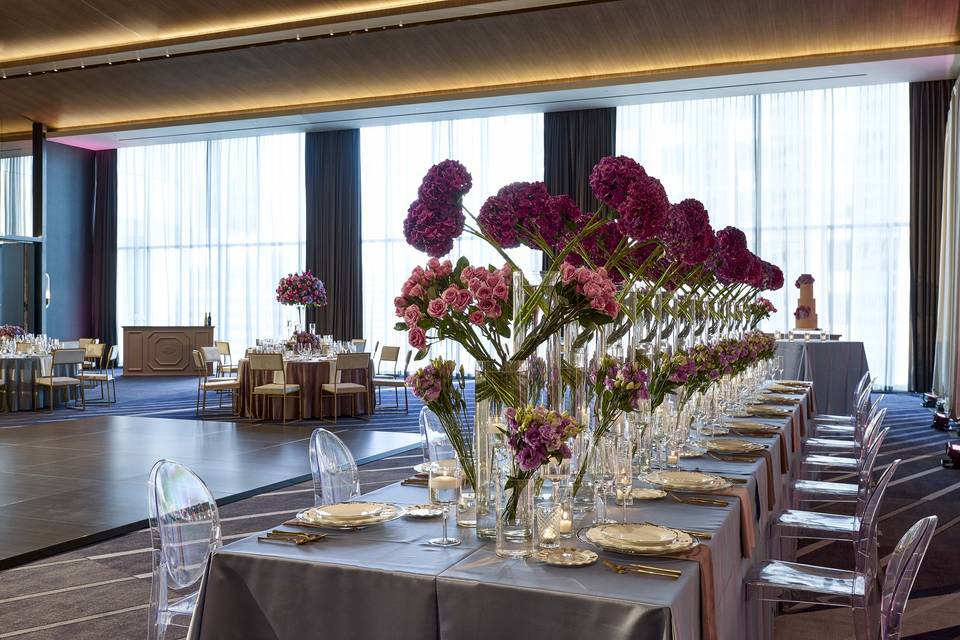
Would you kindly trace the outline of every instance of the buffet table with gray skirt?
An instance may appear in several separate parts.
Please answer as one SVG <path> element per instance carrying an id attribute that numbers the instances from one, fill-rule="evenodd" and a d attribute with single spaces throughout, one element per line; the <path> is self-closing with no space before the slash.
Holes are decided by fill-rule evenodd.
<path id="1" fill-rule="evenodd" d="M 299 546 L 246 538 L 217 550 L 211 556 L 188 638 L 195 640 L 221 638 L 269 638 L 299 640 L 310 637 L 481 640 L 506 637 L 577 639 L 586 637 L 658 640 L 703 638 L 700 564 L 694 560 L 650 557 L 635 558 L 599 551 L 601 561 L 584 568 L 556 568 L 531 560 L 504 560 L 495 555 L 492 543 L 477 540 L 472 529 L 457 529 L 464 543 L 443 549 L 425 544 L 440 533 L 441 521 L 401 519 L 356 531 L 335 531 L 319 542 Z M 740 499 L 723 494 L 724 507 L 681 504 L 673 500 L 637 501 L 627 509 L 628 520 L 707 531 L 713 535 L 701 543 L 709 547 L 713 578 L 715 638 L 769 638 L 771 618 L 745 596 L 743 581 L 751 566 L 768 556 L 769 543 L 765 538 L 771 514 L 782 502 L 791 473 L 796 469 L 793 431 L 806 415 L 805 405 L 795 407 L 793 417 L 762 420 L 782 427 L 773 437 L 755 438 L 771 451 L 772 469 L 764 459 L 747 462 L 726 462 L 709 458 L 682 460 L 682 468 L 715 471 L 738 479 L 750 506 L 742 515 Z M 395 484 L 365 495 L 364 499 L 408 505 L 428 501 L 426 488 Z M 606 558 L 620 563 L 634 561 L 682 570 L 679 580 L 614 572 L 601 562 Z M 753 551 L 745 552 L 743 527 L 748 518 Z M 609 502 L 609 516 L 619 519 L 622 509 Z M 594 515 L 588 512 L 575 526 L 587 525 Z M 564 544 L 586 546 L 575 537 Z M 770 492 L 770 479 L 778 486 Z"/>
<path id="2" fill-rule="evenodd" d="M 834 415 L 851 415 L 854 410 L 854 392 L 859 381 L 869 369 L 863 342 L 839 341 L 802 340 L 790 341 L 777 341 L 777 355 L 784 358 L 783 379 L 809 380 L 814 383 L 818 413 Z"/>

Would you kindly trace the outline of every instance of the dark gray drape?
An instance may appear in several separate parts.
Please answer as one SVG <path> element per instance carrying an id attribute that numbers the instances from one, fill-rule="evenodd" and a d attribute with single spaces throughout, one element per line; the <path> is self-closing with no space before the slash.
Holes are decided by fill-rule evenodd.
<path id="1" fill-rule="evenodd" d="M 116 345 L 118 339 L 116 294 L 117 290 L 117 150 L 97 151 L 94 158 L 94 183 L 92 234 L 91 277 L 91 326 L 94 338 L 99 338 L 103 344 Z"/>
<path id="2" fill-rule="evenodd" d="M 566 194 L 573 198 L 584 211 L 595 211 L 598 205 L 592 194 L 589 184 L 589 175 L 594 165 L 602 158 L 615 153 L 616 108 L 595 109 L 544 113 L 544 183 L 551 194 Z"/>
<path id="3" fill-rule="evenodd" d="M 329 300 L 327 307 L 307 311 L 308 321 L 316 322 L 318 334 L 331 334 L 337 339 L 343 340 L 363 337 L 361 230 L 360 209 L 360 138 L 359 129 L 307 133 L 305 140 L 306 214 L 306 267 L 325 282 Z"/>
<path id="4" fill-rule="evenodd" d="M 909 89 L 910 111 L 910 288 L 911 354 L 909 385 L 911 391 L 925 392 L 931 389 L 932 383 L 937 325 L 939 252 L 940 240 L 945 128 L 953 80 L 910 83 Z"/>

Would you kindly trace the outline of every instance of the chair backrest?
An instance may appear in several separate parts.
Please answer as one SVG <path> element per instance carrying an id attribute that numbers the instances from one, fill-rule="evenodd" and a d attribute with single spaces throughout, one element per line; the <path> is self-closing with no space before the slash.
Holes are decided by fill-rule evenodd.
<path id="1" fill-rule="evenodd" d="M 351 344 L 355 352 L 359 352 L 364 350 L 366 343 L 366 339 L 358 338 L 351 340 Z"/>
<path id="2" fill-rule="evenodd" d="M 204 355 L 206 362 L 210 363 L 212 362 L 217 363 L 221 363 L 221 353 L 217 347 L 203 346 L 201 349 Z"/>
<path id="3" fill-rule="evenodd" d="M 102 343 L 89 343 L 84 348 L 86 359 L 102 359 L 104 351 L 106 345 Z"/>
<path id="4" fill-rule="evenodd" d="M 89 344 L 93 343 L 95 341 L 91 338 L 78 338 L 77 342 L 80 348 L 84 348 Z"/>
<path id="5" fill-rule="evenodd" d="M 231 355 L 229 342 L 223 341 L 215 341 L 215 345 L 218 351 L 221 356 L 229 356 Z"/>
<path id="6" fill-rule="evenodd" d="M 200 350 L 194 349 L 192 352 L 195 371 L 200 377 L 206 377 L 207 373 L 207 369 L 203 354 Z"/>
<path id="7" fill-rule="evenodd" d="M 82 364 L 85 359 L 85 349 L 58 349 L 53 351 L 52 364 L 55 365 L 59 365 Z"/>
<path id="8" fill-rule="evenodd" d="M 149 520 L 153 550 L 154 581 L 160 579 L 161 597 L 165 597 L 167 584 L 174 589 L 184 589 L 199 584 L 211 552 L 222 544 L 218 507 L 209 489 L 197 475 L 187 467 L 174 461 L 163 459 L 154 464 L 149 477 Z"/>
<path id="9" fill-rule="evenodd" d="M 16 353 L 20 354 L 27 353 L 31 352 L 33 348 L 33 344 L 28 342 L 16 342 Z"/>
<path id="10" fill-rule="evenodd" d="M 369 370 L 370 362 L 370 354 L 365 351 L 360 353 L 342 353 L 337 355 L 336 367 L 338 372 L 353 370 Z"/>
<path id="11" fill-rule="evenodd" d="M 854 396 L 855 399 L 859 399 L 864 389 L 868 388 L 868 384 L 870 380 L 870 372 L 866 371 L 859 381 L 855 389 Z"/>
<path id="12" fill-rule="evenodd" d="M 865 450 L 869 447 L 876 435 L 886 415 L 886 409 L 882 409 L 875 413 L 871 412 L 872 416 L 867 424 L 863 429 L 860 441 L 861 447 L 859 452 L 862 459 L 866 454 Z"/>
<path id="13" fill-rule="evenodd" d="M 924 557 L 935 531 L 938 520 L 937 516 L 928 516 L 915 523 L 902 537 L 894 549 L 884 575 L 881 603 L 881 640 L 900 640 L 903 614 L 913 585 Z"/>
<path id="14" fill-rule="evenodd" d="M 399 357 L 400 347 L 396 346 L 389 346 L 385 345 L 381 350 L 379 362 L 391 362 L 395 363 L 399 361 Z"/>
<path id="15" fill-rule="evenodd" d="M 116 362 L 118 358 L 118 349 L 117 345 L 111 345 L 108 354 L 105 364 L 110 367 L 110 363 Z"/>
<path id="16" fill-rule="evenodd" d="M 413 353 L 411 350 L 407 350 L 405 358 L 405 361 L 403 370 L 403 374 L 404 378 L 408 377 L 409 373 L 410 364 Z"/>
<path id="17" fill-rule="evenodd" d="M 455 457 L 453 446 L 438 416 L 427 407 L 422 407 L 419 416 L 419 421 L 421 436 L 421 444 L 425 462 L 435 462 Z"/>
<path id="18" fill-rule="evenodd" d="M 872 473 L 879 451 L 886 436 L 891 428 L 887 427 L 882 429 L 875 433 L 873 440 L 866 449 L 866 453 L 862 461 L 859 471 L 858 483 L 860 492 L 869 491 L 875 486 L 872 479 Z"/>
<path id="19" fill-rule="evenodd" d="M 323 428 L 317 428 L 310 437 L 309 452 L 316 506 L 348 501 L 360 495 L 359 474 L 353 455 L 340 438 Z"/>
<path id="20" fill-rule="evenodd" d="M 877 553 L 877 528 L 879 508 L 889 483 L 894 476 L 901 461 L 898 459 L 889 465 L 880 477 L 874 489 L 863 502 L 858 499 L 857 510 L 857 515 L 860 519 L 858 535 L 855 544 L 857 571 L 864 575 L 873 576 L 877 575 L 878 568 Z"/>
<path id="21" fill-rule="evenodd" d="M 283 371 L 283 359 L 282 354 L 274 353 L 250 353 L 248 355 L 250 366 L 252 370 L 275 371 Z"/>

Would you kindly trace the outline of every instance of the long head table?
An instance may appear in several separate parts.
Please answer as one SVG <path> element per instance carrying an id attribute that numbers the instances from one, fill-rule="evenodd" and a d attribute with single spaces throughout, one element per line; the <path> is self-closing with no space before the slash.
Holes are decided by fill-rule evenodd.
<path id="1" fill-rule="evenodd" d="M 797 465 L 799 439 L 807 417 L 807 402 L 795 406 L 791 417 L 759 420 L 781 427 L 773 438 L 740 437 L 766 444 L 772 455 L 752 462 L 725 462 L 706 457 L 682 460 L 682 468 L 709 471 L 746 480 L 744 494 L 751 503 L 743 513 L 737 497 L 725 497 L 726 507 L 697 506 L 669 500 L 637 501 L 627 510 L 628 520 L 710 531 L 713 537 L 702 542 L 709 547 L 713 573 L 713 615 L 701 617 L 702 598 L 700 565 L 692 560 L 641 557 L 643 563 L 683 570 L 679 580 L 614 573 L 600 562 L 586 568 L 556 568 L 529 559 L 506 561 L 496 556 L 491 543 L 476 540 L 472 530 L 459 529 L 464 543 L 451 549 L 428 546 L 425 541 L 438 534 L 440 522 L 403 519 L 353 532 L 333 532 L 322 542 L 299 546 L 260 542 L 253 536 L 233 543 L 212 554 L 189 639 L 254 638 L 298 639 L 309 637 L 442 639 L 521 637 L 571 639 L 586 637 L 636 639 L 769 638 L 771 619 L 744 598 L 743 579 L 754 563 L 783 553 L 767 535 L 772 513 L 786 506 L 788 483 Z M 395 484 L 366 495 L 365 499 L 411 504 L 427 501 L 426 489 Z M 623 562 L 632 559 L 600 551 L 600 556 Z M 622 508 L 610 506 L 611 515 L 619 517 Z M 587 525 L 594 514 L 588 513 L 578 525 Z M 566 542 L 583 546 L 577 539 Z"/>

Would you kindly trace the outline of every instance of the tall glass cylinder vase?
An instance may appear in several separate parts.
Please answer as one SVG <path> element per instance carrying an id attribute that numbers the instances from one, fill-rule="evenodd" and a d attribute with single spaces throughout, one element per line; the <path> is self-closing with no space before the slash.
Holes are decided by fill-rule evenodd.
<path id="1" fill-rule="evenodd" d="M 476 497 L 476 518 L 477 536 L 482 539 L 493 540 L 496 535 L 496 495 L 498 482 L 494 456 L 496 447 L 503 441 L 503 434 L 506 429 L 504 414 L 505 408 L 518 405 L 525 385 L 520 365 L 509 365 L 505 368 L 494 362 L 478 362 L 476 372 L 476 399 L 474 429 L 474 453 L 476 464 L 477 485 L 475 489 Z"/>
<path id="2" fill-rule="evenodd" d="M 515 471 L 513 452 L 505 445 L 497 445 L 495 455 L 497 461 L 496 542 L 495 549 L 498 556 L 506 558 L 520 558 L 532 555 L 535 550 L 535 538 L 534 479 L 518 480 L 510 475 Z"/>

